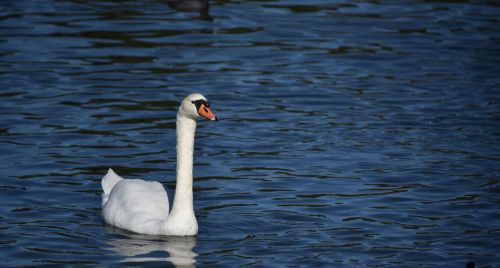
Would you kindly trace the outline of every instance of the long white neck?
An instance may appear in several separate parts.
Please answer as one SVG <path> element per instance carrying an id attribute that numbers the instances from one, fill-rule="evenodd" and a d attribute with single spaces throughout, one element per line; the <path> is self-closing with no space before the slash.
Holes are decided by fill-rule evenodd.
<path id="1" fill-rule="evenodd" d="M 177 136 L 177 163 L 176 174 L 177 180 L 175 196 L 172 212 L 180 208 L 193 210 L 193 163 L 194 141 L 196 126 L 196 121 L 187 117 L 177 116 L 177 123 L 176 132 Z"/>
<path id="2" fill-rule="evenodd" d="M 177 145 L 177 150 L 176 187 L 173 205 L 165 224 L 164 228 L 167 235 L 189 235 L 193 232 L 197 233 L 197 224 L 193 207 L 193 162 L 194 140 L 196 128 L 196 121 L 190 118 L 178 114 L 176 123 Z"/>

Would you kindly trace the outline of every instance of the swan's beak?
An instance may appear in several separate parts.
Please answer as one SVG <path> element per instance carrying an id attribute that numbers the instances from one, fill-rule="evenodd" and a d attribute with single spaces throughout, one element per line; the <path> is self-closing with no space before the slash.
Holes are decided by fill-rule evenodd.
<path id="1" fill-rule="evenodd" d="M 210 107 L 208 107 L 203 104 L 199 107 L 198 111 L 199 115 L 209 120 L 216 121 L 220 120 L 219 119 L 212 111 Z"/>

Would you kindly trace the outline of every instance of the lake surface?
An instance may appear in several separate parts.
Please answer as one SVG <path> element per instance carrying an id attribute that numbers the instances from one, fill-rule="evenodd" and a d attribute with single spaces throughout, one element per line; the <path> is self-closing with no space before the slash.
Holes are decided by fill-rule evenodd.
<path id="1" fill-rule="evenodd" d="M 163 1 L 18 0 L 0 2 L 0 267 L 74 265 L 105 266 L 292 267 L 461 267 L 471 260 L 479 267 L 500 267 L 500 253 L 500 7 L 497 1 L 409 1 L 402 4 L 386 1 L 212 1 L 209 15 L 175 11 Z M 148 178 L 175 189 L 175 116 L 179 101 L 191 91 L 205 94 L 221 122 L 200 121 L 197 130 L 194 183 L 195 210 L 200 228 L 198 236 L 183 238 L 138 235 L 106 225 L 101 218 L 101 178 L 110 167 L 126 178 Z"/>

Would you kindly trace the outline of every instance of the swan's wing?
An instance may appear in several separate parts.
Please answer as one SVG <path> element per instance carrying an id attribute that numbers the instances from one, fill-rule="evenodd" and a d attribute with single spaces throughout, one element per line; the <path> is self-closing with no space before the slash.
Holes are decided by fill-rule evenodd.
<path id="1" fill-rule="evenodd" d="M 110 168 L 107 173 L 102 179 L 101 183 L 103 190 L 102 200 L 102 204 L 106 203 L 113 188 L 117 183 L 123 180 L 123 178 L 118 175 Z"/>
<path id="2" fill-rule="evenodd" d="M 169 211 L 169 201 L 163 185 L 157 182 L 134 179 L 125 179 L 118 182 L 112 189 L 107 201 L 103 203 L 103 215 L 106 222 L 112 225 L 139 233 L 150 234 L 160 234 L 160 229 L 164 221 L 167 219 Z"/>

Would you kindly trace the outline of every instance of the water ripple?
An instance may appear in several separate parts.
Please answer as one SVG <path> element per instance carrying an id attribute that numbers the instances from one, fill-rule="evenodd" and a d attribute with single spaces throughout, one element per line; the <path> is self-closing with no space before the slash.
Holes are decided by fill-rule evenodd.
<path id="1" fill-rule="evenodd" d="M 404 3 L 309 1 L 210 1 L 209 15 L 196 12 L 179 12 L 160 1 L 26 1 L 0 3 L 0 119 L 0 202 L 0 245 L 3 266 L 85 265 L 94 266 L 198 266 L 299 266 L 388 267 L 443 266 L 464 267 L 469 260 L 481 267 L 498 267 L 498 249 L 499 137 L 499 57 L 498 6 L 495 2 L 423 1 Z M 100 215 L 101 177 L 110 166 L 127 178 L 156 179 L 172 190 L 175 186 L 175 114 L 179 100 L 192 90 L 204 93 L 222 119 L 217 125 L 200 122 L 197 132 L 195 167 L 195 206 L 201 232 L 194 238 L 153 237 L 133 234 L 104 224 Z"/>

